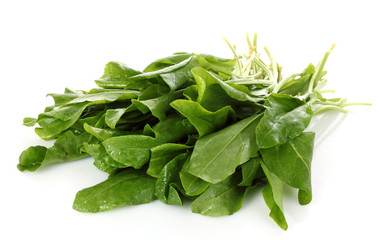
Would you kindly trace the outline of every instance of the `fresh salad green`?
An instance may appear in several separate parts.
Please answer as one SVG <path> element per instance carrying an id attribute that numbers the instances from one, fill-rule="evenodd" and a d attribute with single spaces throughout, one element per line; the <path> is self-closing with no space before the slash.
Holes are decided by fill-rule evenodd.
<path id="1" fill-rule="evenodd" d="M 247 54 L 241 54 L 226 40 L 234 55 L 234 59 L 226 59 L 206 54 L 197 54 L 181 52 L 152 62 L 141 72 L 119 62 L 109 62 L 105 67 L 104 75 L 95 81 L 98 87 L 87 91 L 74 91 L 67 89 L 61 94 L 48 94 L 54 99 L 55 105 L 47 107 L 37 118 L 24 118 L 24 125 L 30 127 L 37 125 L 35 133 L 44 140 L 56 139 L 53 147 L 33 146 L 22 152 L 17 168 L 21 171 L 34 171 L 45 165 L 66 162 L 92 156 L 96 167 L 110 175 L 106 181 L 78 192 L 72 208 L 84 212 L 106 211 L 114 207 L 142 204 L 158 199 L 166 204 L 181 205 L 187 200 L 193 201 L 191 208 L 193 212 L 209 216 L 231 215 L 241 208 L 244 197 L 248 191 L 257 191 L 263 186 L 263 197 L 270 210 L 270 216 L 283 230 L 288 228 L 283 211 L 283 184 L 298 189 L 298 200 L 301 205 L 307 204 L 312 200 L 311 169 L 315 133 L 306 130 L 313 116 L 332 110 L 346 112 L 345 106 L 365 103 L 345 103 L 345 99 L 339 98 L 325 99 L 321 88 L 326 83 L 324 65 L 333 47 L 325 54 L 316 66 L 309 64 L 303 71 L 284 78 L 280 67 L 266 47 L 264 48 L 270 63 L 263 62 L 257 50 L 257 39 L 256 34 L 252 43 L 247 36 L 249 50 Z"/>

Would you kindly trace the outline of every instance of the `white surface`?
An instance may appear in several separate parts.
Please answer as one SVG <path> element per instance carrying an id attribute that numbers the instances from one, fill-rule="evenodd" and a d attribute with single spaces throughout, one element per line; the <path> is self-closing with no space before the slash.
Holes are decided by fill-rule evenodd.
<path id="1" fill-rule="evenodd" d="M 378 149 L 378 70 L 379 39 L 377 27 L 379 20 L 375 1 L 319 1 L 186 1 L 103 1 L 8 1 L 1 1 L 0 8 L 1 131 L 0 218 L 0 239 L 196 239 L 308 239 L 345 238 L 377 239 L 378 235 Z M 46 144 L 35 135 L 32 129 L 21 126 L 23 117 L 36 116 L 52 101 L 44 96 L 51 92 L 62 92 L 66 86 L 75 89 L 89 89 L 95 86 L 93 80 L 100 76 L 107 61 L 114 60 L 123 62 L 140 70 L 151 61 L 178 51 L 205 52 L 225 57 L 233 57 L 220 37 L 225 35 L 231 42 L 246 46 L 244 40 L 247 31 L 259 34 L 259 46 L 267 45 L 280 64 L 284 66 L 284 72 L 300 71 L 310 62 L 316 63 L 333 42 L 338 44 L 327 63 L 329 86 L 337 91 L 335 95 L 348 97 L 350 101 L 364 101 L 374 103 L 372 107 L 353 107 L 348 115 L 334 113 L 311 123 L 317 137 L 312 167 L 313 201 L 307 206 L 298 205 L 295 191 L 287 188 L 285 192 L 284 207 L 289 227 L 288 231 L 283 231 L 272 221 L 260 191 L 248 195 L 241 210 L 232 216 L 216 218 L 205 217 L 191 213 L 189 206 L 179 207 L 165 205 L 157 201 L 145 205 L 121 208 L 98 214 L 85 214 L 74 211 L 71 207 L 76 191 L 102 181 L 107 176 L 95 168 L 90 159 L 42 168 L 34 173 L 20 172 L 16 169 L 19 153 L 30 145 Z"/>

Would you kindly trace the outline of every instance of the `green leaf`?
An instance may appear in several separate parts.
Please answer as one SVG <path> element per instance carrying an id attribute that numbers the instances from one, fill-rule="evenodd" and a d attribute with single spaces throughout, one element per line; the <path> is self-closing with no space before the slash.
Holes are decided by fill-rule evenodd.
<path id="1" fill-rule="evenodd" d="M 115 80 L 124 80 L 128 78 L 141 73 L 142 72 L 133 69 L 124 64 L 119 62 L 112 61 L 108 63 L 107 63 L 105 67 L 103 76 L 99 79 L 110 81 Z"/>
<path id="2" fill-rule="evenodd" d="M 151 112 L 153 116 L 157 117 L 160 120 L 164 120 L 166 117 L 166 112 L 171 108 L 170 104 L 173 100 L 184 97 L 183 96 L 183 91 L 182 90 L 178 91 L 172 92 L 156 98 L 144 100 L 141 100 L 133 99 L 132 102 L 142 113 L 146 113 L 149 111 Z"/>
<path id="3" fill-rule="evenodd" d="M 188 156 L 186 153 L 182 153 L 170 161 L 164 166 L 159 175 L 156 184 L 155 189 L 156 197 L 163 202 L 168 204 L 175 205 L 182 205 L 181 199 L 177 191 L 174 187 L 172 183 L 179 183 L 179 172 L 181 169 L 183 164 Z"/>
<path id="4" fill-rule="evenodd" d="M 164 58 L 158 59 L 148 65 L 143 71 L 144 72 L 153 72 L 179 63 L 191 57 L 193 55 L 190 53 L 185 53 L 179 52 L 181 53 L 175 53 L 172 55 Z"/>
<path id="5" fill-rule="evenodd" d="M 200 67 L 196 67 L 191 70 L 192 73 L 199 88 L 198 102 L 202 102 L 202 98 L 204 94 L 206 87 L 216 84 L 218 84 L 230 97 L 234 99 L 242 102 L 247 101 L 251 102 L 256 103 L 263 100 L 263 98 L 254 96 L 250 93 L 247 87 L 241 86 L 237 89 L 223 81 L 218 77 L 214 74 Z"/>
<path id="6" fill-rule="evenodd" d="M 20 156 L 19 163 L 17 167 L 21 171 L 27 170 L 34 171 L 40 167 L 46 165 L 56 163 L 61 163 L 75 160 L 80 159 L 87 156 L 87 154 L 80 151 L 82 144 L 88 140 L 90 135 L 87 133 L 76 135 L 70 131 L 67 131 L 58 138 L 52 147 L 46 148 L 41 146 L 31 147 L 25 150 Z"/>
<path id="7" fill-rule="evenodd" d="M 51 93 L 46 96 L 51 96 L 54 100 L 55 106 L 60 106 L 65 104 L 78 97 L 83 95 L 85 93 L 78 91 L 73 91 L 67 88 L 66 88 L 63 94 L 55 93 Z"/>
<path id="8" fill-rule="evenodd" d="M 236 59 L 226 59 L 217 57 L 212 55 L 206 54 L 200 54 L 199 53 L 198 58 L 202 57 L 207 63 L 205 64 L 204 62 L 202 65 L 205 69 L 212 70 L 218 72 L 225 73 L 223 74 L 231 75 L 235 69 Z"/>
<path id="9" fill-rule="evenodd" d="M 228 105 L 232 107 L 236 114 L 238 118 L 245 118 L 261 112 L 263 108 L 261 104 L 256 104 L 258 103 L 248 101 L 242 102 L 231 97 L 227 94 L 221 86 L 217 84 L 212 84 L 214 85 L 207 86 L 204 91 L 202 96 L 201 101 L 198 101 L 201 105 L 203 107 L 209 111 L 215 112 L 223 108 Z M 196 96 L 191 96 L 194 97 Z"/>
<path id="10" fill-rule="evenodd" d="M 152 128 L 154 132 L 157 139 L 158 140 L 162 142 L 178 142 L 183 139 L 187 137 L 188 135 L 196 133 L 196 130 L 191 124 L 188 120 L 177 114 L 170 114 L 167 118 L 162 121 L 160 121 Z"/>
<path id="11" fill-rule="evenodd" d="M 282 144 L 289 140 L 299 136 L 306 128 L 309 124 L 312 117 L 312 112 L 311 105 L 289 95 L 272 93 L 267 99 L 265 105 L 267 109 L 264 114 L 256 129 L 257 139 L 257 143 L 260 148 L 269 148 L 278 144 Z"/>
<path id="12" fill-rule="evenodd" d="M 117 130 L 109 129 L 105 129 L 93 127 L 86 123 L 84 123 L 83 126 L 85 130 L 89 133 L 94 136 L 101 141 L 103 141 L 109 138 L 121 134 L 116 131 Z"/>
<path id="13" fill-rule="evenodd" d="M 115 129 L 116 125 L 124 113 L 127 112 L 128 108 L 119 108 L 117 109 L 110 109 L 106 111 L 105 119 L 105 123 L 112 129 Z"/>
<path id="14" fill-rule="evenodd" d="M 268 149 L 261 149 L 260 151 L 262 155 L 264 163 L 266 164 L 268 169 L 288 185 L 299 189 L 299 195 L 298 195 L 300 204 L 304 205 L 309 203 L 312 199 L 311 176 L 311 164 L 313 153 L 314 140 L 315 134 L 312 132 L 306 132 L 282 145 L 278 145 Z"/>
<path id="15" fill-rule="evenodd" d="M 205 191 L 210 185 L 210 183 L 203 180 L 189 173 L 188 174 L 189 163 L 189 159 L 187 159 L 187 160 L 184 164 L 180 172 L 180 179 L 186 195 L 191 196 L 195 196 L 199 195 Z"/>
<path id="16" fill-rule="evenodd" d="M 49 140 L 56 137 L 60 133 L 70 127 L 77 121 L 84 110 L 89 104 L 85 102 L 83 103 L 79 103 L 52 110 L 46 113 L 40 114 L 37 121 L 41 128 L 36 128 L 35 131 L 42 139 Z"/>
<path id="17" fill-rule="evenodd" d="M 283 183 L 279 178 L 269 171 L 267 167 L 262 162 L 261 166 L 266 176 L 269 183 L 265 188 L 262 193 L 267 206 L 269 207 L 270 211 L 270 216 L 282 229 L 286 230 L 288 227 L 283 211 Z"/>
<path id="18" fill-rule="evenodd" d="M 189 65 L 193 57 L 190 57 L 178 63 L 152 72 L 148 72 L 142 73 L 132 77 L 128 78 L 128 81 L 132 83 L 143 81 L 150 79 L 161 77 L 161 78 L 167 85 L 171 90 L 175 90 L 181 86 L 188 81 L 189 77 L 191 77 L 189 72 L 191 67 L 189 68 L 185 66 Z"/>
<path id="19" fill-rule="evenodd" d="M 216 84 L 220 85 L 221 88 L 232 98 L 242 102 L 246 101 L 255 102 L 253 103 L 258 102 L 263 100 L 262 98 L 256 97 L 246 93 L 248 90 L 246 87 L 246 91 L 240 91 L 229 85 L 225 82 L 223 81 L 214 74 L 204 69 L 205 68 L 196 67 L 191 70 L 192 73 L 199 88 L 199 95 L 197 101 L 201 103 L 206 87 Z"/>
<path id="20" fill-rule="evenodd" d="M 170 143 L 164 143 L 166 144 L 159 145 L 152 148 L 151 149 L 151 156 L 148 169 L 147 170 L 147 174 L 154 177 L 158 177 L 165 165 L 175 157 L 180 154 L 184 152 L 191 147 L 182 144 Z"/>
<path id="21" fill-rule="evenodd" d="M 171 102 L 171 106 L 188 119 L 198 132 L 200 137 L 215 131 L 225 125 L 227 121 L 230 117 L 235 119 L 235 114 L 233 110 L 230 106 L 226 106 L 223 108 L 215 112 L 211 112 L 205 109 L 197 102 L 186 100 L 176 100 Z"/>
<path id="22" fill-rule="evenodd" d="M 129 90 L 116 90 L 118 91 L 97 92 L 98 93 L 86 94 L 82 95 L 70 101 L 63 105 L 64 106 L 65 106 L 76 103 L 87 102 L 94 102 L 103 103 L 116 101 L 127 100 L 132 99 L 137 97 L 141 94 L 139 91 Z"/>
<path id="23" fill-rule="evenodd" d="M 90 154 L 94 159 L 94 165 L 99 169 L 110 174 L 112 174 L 119 168 L 112 165 L 108 163 L 110 162 L 117 162 L 111 158 L 109 154 L 105 151 L 104 147 L 100 144 L 92 144 L 84 143 L 83 146 L 83 151 L 84 151 Z M 126 167 L 125 165 L 122 167 Z"/>
<path id="24" fill-rule="evenodd" d="M 300 77 L 287 82 L 281 87 L 279 93 L 293 95 L 291 96 L 301 95 L 305 95 L 308 90 L 309 86 L 309 82 L 312 76 L 315 71 L 315 68 L 313 64 L 309 64 L 307 68 L 303 71 Z"/>
<path id="25" fill-rule="evenodd" d="M 217 184 L 210 185 L 209 188 L 196 199 L 192 202 L 191 209 L 193 213 L 199 213 L 203 215 L 216 217 L 219 216 L 230 215 L 234 213 L 239 210 L 242 206 L 242 201 L 245 195 L 246 191 L 246 187 L 241 187 L 236 185 L 236 181 L 231 178 L 229 178 Z"/>
<path id="26" fill-rule="evenodd" d="M 140 135 L 124 135 L 126 136 L 111 137 L 102 142 L 103 145 L 107 153 L 115 160 L 123 164 L 128 166 L 132 166 L 133 168 L 138 169 L 145 165 L 149 161 L 150 157 L 150 150 L 151 148 L 160 144 L 160 142 L 153 138 L 148 136 Z"/>
<path id="27" fill-rule="evenodd" d="M 127 169 L 119 173 L 110 176 L 107 180 L 92 187 L 83 189 L 77 193 L 73 204 L 73 208 L 78 211 L 85 212 L 97 212 L 106 211 L 115 207 L 135 205 L 149 203 L 155 199 L 155 184 L 156 180 L 153 178 L 140 171 L 129 169 Z"/>
<path id="28" fill-rule="evenodd" d="M 35 125 L 37 123 L 37 119 L 35 118 L 33 118 L 27 117 L 23 119 L 23 125 L 28 126 L 26 127 L 31 127 Z"/>
<path id="29" fill-rule="evenodd" d="M 242 181 L 237 185 L 242 186 L 252 186 L 253 181 L 256 177 L 260 166 L 261 160 L 261 158 L 260 157 L 256 157 L 251 159 L 245 163 L 241 165 L 242 177 Z"/>
<path id="30" fill-rule="evenodd" d="M 235 172 L 236 167 L 244 163 L 249 160 L 252 153 L 257 151 L 255 132 L 256 126 L 262 115 L 253 115 L 221 130 L 198 139 L 195 145 L 190 161 L 190 165 L 188 172 L 193 175 L 199 177 L 208 182 L 213 183 L 217 183 L 225 179 L 230 175 Z"/>
<path id="31" fill-rule="evenodd" d="M 40 167 L 43 160 L 46 154 L 47 148 L 42 146 L 32 146 L 22 152 L 19 158 L 19 163 L 16 167 L 21 171 L 27 170 L 30 171 L 34 171 Z"/>
<path id="32" fill-rule="evenodd" d="M 82 115 L 90 115 L 92 111 L 96 113 L 103 110 L 102 104 L 109 103 L 114 101 L 125 100 L 139 96 L 140 93 L 136 91 L 125 90 L 115 91 L 104 92 L 89 94 L 85 94 L 70 101 L 61 106 L 54 107 L 47 112 L 40 114 L 37 121 L 41 128 L 36 128 L 36 132 L 42 139 L 49 140 L 56 137 L 59 133 L 71 127 L 81 117 L 85 117 Z"/>
<path id="33" fill-rule="evenodd" d="M 99 79 L 95 80 L 96 84 L 100 87 L 111 88 L 117 88 L 124 89 L 127 84 L 127 78 L 141 73 L 141 72 L 133 69 L 122 63 L 113 61 L 108 63 L 107 63 L 105 67 L 103 76 Z"/>

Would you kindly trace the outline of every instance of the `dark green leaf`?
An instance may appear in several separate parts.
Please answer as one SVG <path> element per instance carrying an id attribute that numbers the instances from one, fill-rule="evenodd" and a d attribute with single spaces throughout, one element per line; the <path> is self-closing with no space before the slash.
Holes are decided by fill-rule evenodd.
<path id="1" fill-rule="evenodd" d="M 154 132 L 157 139 L 162 142 L 177 142 L 187 137 L 188 135 L 196 133 L 196 130 L 191 124 L 188 120 L 177 114 L 172 114 L 162 121 L 159 122 L 152 128 Z"/>
<path id="2" fill-rule="evenodd" d="M 87 133 L 76 135 L 70 131 L 67 131 L 59 137 L 56 141 L 53 146 L 47 149 L 41 146 L 31 147 L 26 150 L 21 154 L 20 158 L 20 162 L 18 165 L 18 169 L 22 171 L 25 170 L 34 171 L 41 166 L 55 163 L 59 163 L 66 162 L 79 159 L 87 156 L 87 154 L 80 151 L 82 144 L 88 140 L 90 135 Z"/>
<path id="3" fill-rule="evenodd" d="M 128 109 L 129 108 L 119 108 L 117 109 L 111 109 L 107 110 L 105 117 L 105 122 L 111 129 L 115 129 L 116 125 L 122 116 Z"/>
<path id="4" fill-rule="evenodd" d="M 309 124 L 312 117 L 312 112 L 311 105 L 289 95 L 281 94 L 276 94 L 272 93 L 267 99 L 265 105 L 267 109 L 264 114 L 256 129 L 257 139 L 257 143 L 260 148 L 270 148 L 277 144 L 281 144 L 300 135 L 306 128 Z"/>
<path id="5" fill-rule="evenodd" d="M 311 176 L 311 162 L 313 154 L 314 136 L 316 135 L 312 132 L 306 132 L 284 144 L 275 146 L 268 149 L 261 149 L 260 151 L 267 168 L 284 182 L 290 186 L 299 189 L 299 201 L 301 205 L 308 204 L 312 199 Z"/>
<path id="6" fill-rule="evenodd" d="M 21 171 L 27 170 L 30 171 L 34 171 L 40 167 L 42 162 L 45 157 L 47 149 L 46 147 L 40 146 L 32 146 L 22 152 L 19 158 L 19 163 L 16 167 Z"/>
<path id="7" fill-rule="evenodd" d="M 259 113 L 263 109 L 262 105 L 252 102 L 247 101 L 243 102 L 237 100 L 229 96 L 220 85 L 216 84 L 212 84 L 214 85 L 207 86 L 203 94 L 202 99 L 200 102 L 201 106 L 210 111 L 214 112 L 227 106 L 231 106 L 236 113 L 238 118 L 245 118 L 252 115 Z"/>
<path id="8" fill-rule="evenodd" d="M 315 70 L 315 67 L 311 64 L 308 65 L 308 66 L 303 72 L 300 77 L 287 82 L 281 87 L 279 93 L 293 95 L 291 96 L 301 95 L 305 94 L 308 90 L 309 84 L 309 82 Z"/>
<path id="9" fill-rule="evenodd" d="M 215 112 L 211 112 L 205 109 L 197 102 L 186 100 L 176 100 L 171 102 L 171 106 L 188 119 L 198 132 L 200 137 L 212 132 L 220 128 L 225 125 L 229 117 L 236 119 L 235 118 L 235 114 L 233 110 L 230 106 L 226 106 L 223 108 Z"/>
<path id="10" fill-rule="evenodd" d="M 190 53 L 184 53 L 180 52 L 182 53 L 174 53 L 173 55 L 163 58 L 157 60 L 149 64 L 143 71 L 144 72 L 152 72 L 171 66 L 179 63 L 187 59 L 193 55 Z"/>
<path id="11" fill-rule="evenodd" d="M 191 208 L 192 212 L 214 217 L 219 216 L 230 215 L 234 213 L 239 210 L 242 206 L 242 201 L 245 195 L 246 187 L 241 187 L 236 185 L 236 181 L 231 178 L 229 178 L 217 184 L 210 185 L 208 189 L 203 193 L 192 203 Z"/>
<path id="12" fill-rule="evenodd" d="M 124 80 L 128 78 L 141 73 L 142 72 L 133 69 L 124 64 L 119 62 L 112 61 L 108 63 L 107 63 L 105 67 L 103 76 L 99 79 L 110 81 L 115 80 Z"/>
<path id="13" fill-rule="evenodd" d="M 158 177 L 165 165 L 176 156 L 184 152 L 191 147 L 181 144 L 170 143 L 166 143 L 161 145 L 151 148 L 151 156 L 149 164 L 149 168 L 147 170 L 147 174 L 154 177 Z"/>
<path id="14" fill-rule="evenodd" d="M 199 93 L 198 98 L 198 102 L 201 102 L 205 91 L 206 87 L 216 84 L 220 85 L 223 90 L 232 98 L 242 102 L 246 101 L 253 102 L 255 103 L 263 100 L 262 98 L 254 96 L 253 95 L 248 93 L 249 92 L 247 88 L 243 86 L 239 86 L 240 90 L 235 88 L 223 81 L 214 74 L 202 68 L 198 67 L 191 69 L 191 71 L 195 79 L 198 86 Z M 242 92 L 241 89 L 245 89 Z"/>
<path id="15" fill-rule="evenodd" d="M 242 181 L 237 185 L 242 186 L 251 186 L 256 176 L 260 166 L 261 160 L 261 158 L 260 157 L 256 157 L 249 160 L 249 161 L 241 165 L 242 175 Z"/>
<path id="16" fill-rule="evenodd" d="M 92 144 L 84 143 L 83 146 L 83 150 L 91 155 L 94 159 L 94 165 L 99 169 L 110 174 L 114 173 L 118 168 L 108 163 L 109 162 L 117 162 L 111 158 L 109 154 L 105 151 L 104 147 L 100 144 Z"/>
<path id="17" fill-rule="evenodd" d="M 73 208 L 78 211 L 85 212 L 99 212 L 108 210 L 115 207 L 135 205 L 147 203 L 153 201 L 155 198 L 155 184 L 156 180 L 153 178 L 140 171 L 129 169 L 127 169 L 119 173 L 110 176 L 107 180 L 92 187 L 81 190 L 77 193 L 73 204 Z"/>
<path id="18" fill-rule="evenodd" d="M 249 160 L 252 153 L 257 151 L 255 132 L 256 125 L 261 118 L 261 115 L 253 115 L 219 131 L 199 138 L 195 145 L 190 161 L 190 166 L 188 172 L 193 175 L 199 177 L 208 182 L 217 183 L 225 179 L 230 175 L 235 172 L 236 167 L 244 163 Z"/>
<path id="19" fill-rule="evenodd" d="M 182 153 L 173 159 L 164 166 L 159 175 L 156 183 L 155 190 L 156 195 L 158 199 L 165 203 L 175 205 L 182 205 L 181 199 L 177 191 L 174 187 L 172 183 L 179 183 L 179 172 L 181 169 L 183 164 L 188 156 L 186 153 Z"/>
<path id="20" fill-rule="evenodd" d="M 146 113 L 149 111 L 151 112 L 153 116 L 157 117 L 160 120 L 164 120 L 166 117 L 166 112 L 171 108 L 170 103 L 174 100 L 180 98 L 182 98 L 183 94 L 182 90 L 178 91 L 172 92 L 156 98 L 144 100 L 142 100 L 133 99 L 132 102 L 142 113 Z"/>
<path id="21" fill-rule="evenodd" d="M 288 227 L 283 211 L 283 183 L 277 176 L 270 172 L 266 166 L 262 163 L 261 166 L 266 176 L 269 183 L 265 188 L 262 193 L 267 206 L 269 207 L 270 211 L 270 216 L 282 229 L 286 230 Z"/>
<path id="22" fill-rule="evenodd" d="M 125 165 L 138 169 L 140 168 L 148 162 L 150 158 L 150 150 L 151 148 L 160 144 L 160 142 L 153 138 L 148 136 L 140 135 L 127 135 L 123 136 L 113 137 L 107 139 L 102 143 L 107 153 L 115 160 Z"/>
<path id="23" fill-rule="evenodd" d="M 109 129 L 105 129 L 93 127 L 86 123 L 83 126 L 85 130 L 89 133 L 94 136 L 101 141 L 103 141 L 111 137 L 121 134 L 116 131 L 117 130 Z"/>
<path id="24" fill-rule="evenodd" d="M 180 172 L 180 179 L 186 195 L 191 196 L 196 196 L 201 194 L 202 193 L 209 187 L 210 183 L 203 180 L 189 173 L 188 174 L 189 163 L 189 159 L 186 159 L 188 160 L 184 163 L 183 167 Z"/>

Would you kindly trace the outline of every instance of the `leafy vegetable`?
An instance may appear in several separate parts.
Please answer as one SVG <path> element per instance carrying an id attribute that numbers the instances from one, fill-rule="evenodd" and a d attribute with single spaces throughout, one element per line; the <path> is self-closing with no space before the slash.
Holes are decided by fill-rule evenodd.
<path id="1" fill-rule="evenodd" d="M 260 119 L 261 115 L 253 115 L 221 130 L 198 139 L 190 159 L 189 173 L 211 183 L 217 183 L 225 179 L 232 174 L 238 166 L 248 161 L 253 153 L 258 151 L 254 132 L 257 124 Z"/>
<path id="2" fill-rule="evenodd" d="M 157 60 L 151 63 L 142 71 L 135 70 L 120 62 L 109 62 L 105 67 L 103 76 L 95 81 L 98 87 L 87 91 L 73 91 L 66 88 L 64 93 L 49 94 L 54 100 L 54 106 L 49 106 L 36 118 L 24 118 L 23 125 L 30 127 L 37 125 L 35 131 L 43 140 L 55 139 L 53 147 L 31 146 L 21 153 L 17 167 L 21 171 L 34 171 L 45 165 L 66 162 L 92 156 L 96 167 L 110 175 L 104 182 L 78 192 L 72 208 L 84 212 L 94 212 L 105 211 L 115 207 L 142 204 L 158 199 L 164 203 L 172 205 L 182 205 L 185 200 L 192 201 L 191 211 L 209 216 L 231 215 L 241 208 L 244 197 L 249 190 L 258 191 L 261 184 L 265 185 L 262 195 L 270 211 L 270 217 L 284 230 L 288 228 L 283 209 L 283 192 L 284 184 L 299 190 L 298 197 L 299 204 L 307 204 L 312 200 L 311 169 L 315 132 L 305 132 L 313 116 L 333 110 L 347 112 L 344 107 L 352 105 L 370 105 L 365 103 L 347 103 L 341 98 L 323 98 L 321 87 L 326 83 L 324 69 L 325 63 L 332 49 L 325 54 L 316 67 L 310 63 L 303 71 L 283 78 L 281 68 L 266 47 L 264 49 L 270 62 L 264 62 L 257 50 L 257 38 L 255 34 L 253 44 L 248 37 L 249 52 L 242 55 L 225 39 L 234 55 L 234 59 L 226 59 L 207 54 L 199 54 L 180 52 Z"/>
<path id="3" fill-rule="evenodd" d="M 209 216 L 217 216 L 230 215 L 239 210 L 242 206 L 242 201 L 244 197 L 246 191 L 246 187 L 237 186 L 236 181 L 231 177 L 222 182 L 212 185 L 201 195 L 192 203 L 191 208 L 193 212 L 198 213 Z"/>
<path id="4" fill-rule="evenodd" d="M 86 212 L 97 212 L 109 210 L 114 207 L 134 205 L 142 204 L 150 202 L 155 199 L 154 190 L 156 180 L 141 171 L 128 169 L 111 176 L 105 181 L 92 187 L 81 190 L 77 194 L 73 204 L 73 208 L 79 211 Z"/>

